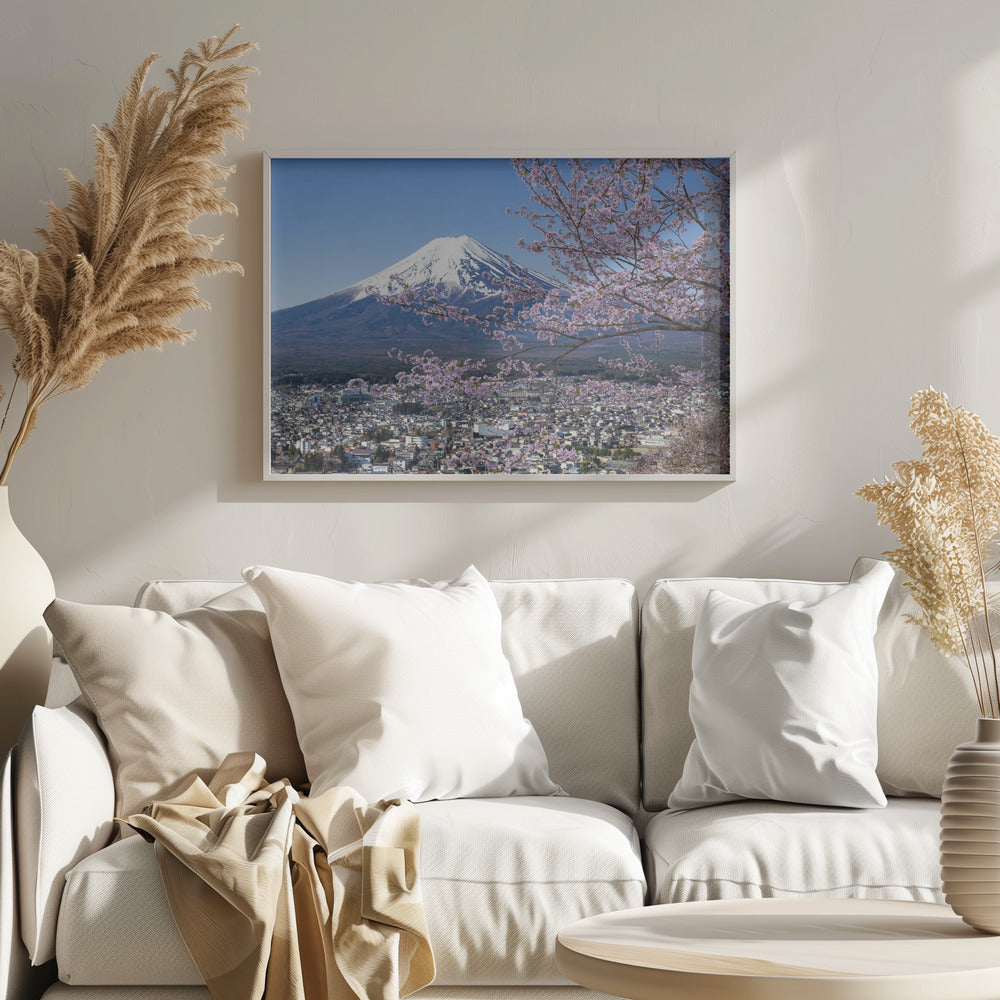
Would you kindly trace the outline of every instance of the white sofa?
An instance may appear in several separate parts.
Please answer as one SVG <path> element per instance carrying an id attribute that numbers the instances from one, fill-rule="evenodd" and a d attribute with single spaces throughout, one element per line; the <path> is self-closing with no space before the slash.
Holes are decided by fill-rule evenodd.
<path id="1" fill-rule="evenodd" d="M 948 749 L 970 732 L 976 712 L 970 700 L 967 720 L 946 718 L 920 683 L 903 683 L 892 655 L 898 621 L 881 621 L 879 729 L 891 751 L 879 776 L 891 795 L 887 809 L 837 809 L 744 800 L 687 811 L 667 811 L 667 797 L 680 775 L 693 733 L 687 710 L 694 626 L 704 597 L 714 587 L 751 600 L 813 599 L 830 592 L 836 584 L 722 579 L 660 580 L 640 603 L 630 582 L 604 579 L 494 582 L 503 620 L 503 644 L 514 671 L 521 703 L 546 749 L 552 777 L 568 795 L 421 803 L 421 866 L 427 917 L 439 975 L 422 998 L 576 1000 L 595 995 L 564 981 L 553 965 L 553 943 L 560 926 L 596 912 L 655 903 L 719 897 L 813 895 L 941 901 L 937 850 L 938 809 L 933 774 L 943 769 Z M 0 826 L 0 997 L 10 1000 L 141 1000 L 205 1000 L 208 996 L 173 924 L 151 845 L 135 836 L 112 842 L 114 797 L 111 768 L 95 720 L 81 700 L 72 701 L 72 685 L 56 674 L 49 706 L 37 710 L 4 768 Z M 172 613 L 201 604 L 236 584 L 191 581 L 148 583 L 138 594 L 137 605 Z M 906 751 L 897 721 L 930 718 L 944 733 Z M 913 779 L 914 765 L 932 778 Z"/>

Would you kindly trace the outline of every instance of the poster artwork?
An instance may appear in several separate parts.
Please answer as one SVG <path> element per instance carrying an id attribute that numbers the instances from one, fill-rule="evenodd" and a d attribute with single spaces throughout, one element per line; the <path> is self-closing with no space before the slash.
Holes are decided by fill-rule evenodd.
<path id="1" fill-rule="evenodd" d="M 267 478 L 542 479 L 552 478 L 712 479 L 729 475 L 729 163 L 728 159 L 576 159 L 268 157 L 269 205 Z"/>

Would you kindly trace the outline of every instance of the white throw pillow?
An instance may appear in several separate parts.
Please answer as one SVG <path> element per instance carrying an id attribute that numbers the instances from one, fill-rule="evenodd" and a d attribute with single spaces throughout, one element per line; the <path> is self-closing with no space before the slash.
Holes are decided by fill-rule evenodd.
<path id="1" fill-rule="evenodd" d="M 879 611 L 892 577 L 891 568 L 881 565 L 862 578 L 815 602 L 775 602 L 759 606 L 711 590 L 695 630 L 690 710 L 695 735 L 681 778 L 668 800 L 670 808 L 691 808 L 743 798 L 777 800 L 830 806 L 881 807 L 887 802 L 875 773 L 877 758 L 877 671 L 873 641 Z"/>
<path id="2" fill-rule="evenodd" d="M 295 785 L 305 782 L 305 770 L 268 634 L 266 617 L 250 588 L 242 586 L 199 607 L 176 615 L 136 608 L 54 601 L 45 612 L 46 622 L 63 649 L 107 739 L 115 774 L 116 816 L 124 818 L 175 792 L 180 781 L 196 770 L 207 780 L 230 752 L 255 751 L 266 759 L 270 778 L 288 777 Z"/>
<path id="3" fill-rule="evenodd" d="M 501 650 L 501 615 L 489 583 L 472 566 L 450 585 L 441 588 L 409 583 L 350 583 L 299 572 L 256 566 L 243 572 L 266 608 L 275 653 L 314 794 L 344 783 L 370 801 L 395 798 L 417 800 L 560 793 L 560 789 L 550 781 L 545 753 L 531 724 L 524 718 L 509 663 Z"/>

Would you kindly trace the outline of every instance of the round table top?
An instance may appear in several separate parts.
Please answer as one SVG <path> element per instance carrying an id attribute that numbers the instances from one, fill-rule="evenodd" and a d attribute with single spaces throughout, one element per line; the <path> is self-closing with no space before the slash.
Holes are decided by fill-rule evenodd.
<path id="1" fill-rule="evenodd" d="M 754 997 L 769 1000 L 818 1000 L 855 997 L 870 1000 L 989 1000 L 1000 997 L 1000 936 L 986 935 L 965 924 L 947 905 L 873 900 L 809 898 L 676 903 L 608 913 L 582 920 L 563 929 L 557 937 L 556 963 L 564 975 L 588 987 L 637 1000 L 662 1000 L 669 997 L 727 998 Z"/>

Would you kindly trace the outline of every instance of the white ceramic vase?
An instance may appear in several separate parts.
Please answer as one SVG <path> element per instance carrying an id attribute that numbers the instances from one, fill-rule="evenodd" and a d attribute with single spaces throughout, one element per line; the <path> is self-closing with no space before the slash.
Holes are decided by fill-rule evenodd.
<path id="1" fill-rule="evenodd" d="M 0 486 L 0 760 L 16 742 L 24 724 L 35 705 L 44 703 L 52 662 L 51 636 L 41 616 L 54 597 L 53 580 L 45 562 L 20 532 L 11 517 L 7 486 Z"/>
<path id="2" fill-rule="evenodd" d="M 1000 934 L 1000 719 L 979 718 L 977 725 L 976 740 L 958 746 L 950 759 L 943 788 L 941 814 L 941 854 L 942 880 L 946 901 L 965 922 L 982 931 Z"/>

